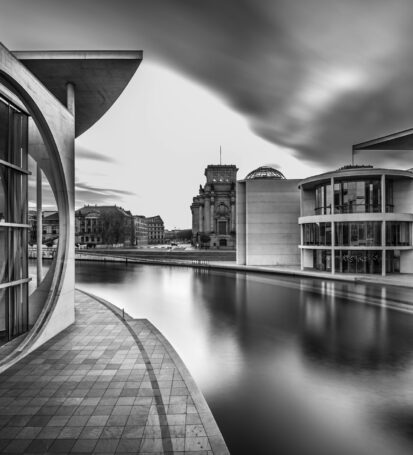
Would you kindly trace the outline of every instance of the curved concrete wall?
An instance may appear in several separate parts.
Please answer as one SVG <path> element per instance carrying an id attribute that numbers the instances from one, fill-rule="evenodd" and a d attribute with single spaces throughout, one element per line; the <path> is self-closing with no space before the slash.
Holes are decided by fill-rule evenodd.
<path id="1" fill-rule="evenodd" d="M 29 305 L 42 309 L 32 328 L 15 352 L 6 358 L 0 360 L 0 372 L 19 358 L 36 348 L 74 322 L 74 118 L 62 104 L 35 78 L 33 74 L 4 47 L 0 44 L 0 82 L 17 95 L 30 114 L 34 122 L 30 129 L 30 137 L 29 152 L 40 165 L 52 188 L 59 211 L 60 237 L 56 258 L 46 278 L 31 298 Z"/>

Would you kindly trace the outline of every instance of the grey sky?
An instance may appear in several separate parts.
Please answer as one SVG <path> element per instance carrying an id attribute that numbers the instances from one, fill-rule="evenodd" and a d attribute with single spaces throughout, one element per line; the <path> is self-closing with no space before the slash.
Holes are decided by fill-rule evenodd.
<path id="1" fill-rule="evenodd" d="M 323 170 L 348 163 L 352 144 L 411 127 L 413 123 L 413 96 L 412 35 L 413 3 L 409 0 L 224 0 L 87 0 L 0 0 L 0 38 L 10 49 L 143 49 L 144 61 L 124 95 L 102 121 L 79 139 L 78 171 L 79 179 L 94 188 L 108 187 L 139 196 L 117 194 L 122 204 L 136 213 L 161 214 L 169 226 L 190 226 L 189 204 L 199 185 L 204 181 L 203 170 L 206 165 L 217 160 L 219 145 L 223 146 L 224 160 L 238 165 L 240 178 L 259 165 L 271 162 L 279 163 L 287 177 L 301 177 L 316 170 Z M 413 156 L 409 154 L 379 154 L 357 157 L 362 161 L 404 168 L 413 167 Z M 158 185 L 151 183 L 150 177 L 159 179 Z"/>

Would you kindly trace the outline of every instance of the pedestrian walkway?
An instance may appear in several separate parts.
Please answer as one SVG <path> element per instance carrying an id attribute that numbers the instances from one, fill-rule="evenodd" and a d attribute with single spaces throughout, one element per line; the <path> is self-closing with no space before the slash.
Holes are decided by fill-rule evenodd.
<path id="1" fill-rule="evenodd" d="M 98 300 L 87 294 L 76 291 L 76 323 L 0 375 L 0 452 L 32 454 L 46 453 L 75 454 L 194 454 L 198 455 L 229 454 L 225 443 L 206 402 L 180 358 L 162 334 L 147 320 L 135 320 L 126 315 L 124 320 L 119 309 L 106 302 Z"/>

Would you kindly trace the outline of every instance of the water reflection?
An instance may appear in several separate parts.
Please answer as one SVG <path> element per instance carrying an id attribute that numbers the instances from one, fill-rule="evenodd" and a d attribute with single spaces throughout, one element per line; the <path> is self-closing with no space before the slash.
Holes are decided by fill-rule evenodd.
<path id="1" fill-rule="evenodd" d="M 389 309 L 389 304 L 410 303 L 412 290 L 307 279 L 293 279 L 251 274 L 167 267 L 113 264 L 78 263 L 76 269 L 77 285 L 116 304 L 137 318 L 148 318 L 164 333 L 184 360 L 207 399 L 232 453 L 297 455 L 400 454 L 411 453 L 413 445 L 409 435 L 413 405 L 413 344 L 413 315 Z"/>

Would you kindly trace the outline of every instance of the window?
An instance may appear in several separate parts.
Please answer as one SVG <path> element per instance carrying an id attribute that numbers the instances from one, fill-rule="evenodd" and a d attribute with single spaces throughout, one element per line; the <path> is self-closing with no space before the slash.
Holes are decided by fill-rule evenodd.
<path id="1" fill-rule="evenodd" d="M 386 246 L 411 246 L 411 226 L 410 222 L 386 222 Z"/>
<path id="2" fill-rule="evenodd" d="M 335 224 L 335 246 L 381 246 L 381 222 L 339 222 Z"/>
<path id="3" fill-rule="evenodd" d="M 28 117 L 6 101 L 0 98 L 0 339 L 7 341 L 27 330 L 28 326 L 28 263 L 27 259 L 28 231 L 27 184 L 28 177 L 27 164 Z"/>
<path id="4" fill-rule="evenodd" d="M 303 225 L 303 229 L 304 245 L 326 246 L 331 245 L 331 223 L 311 223 Z"/>

